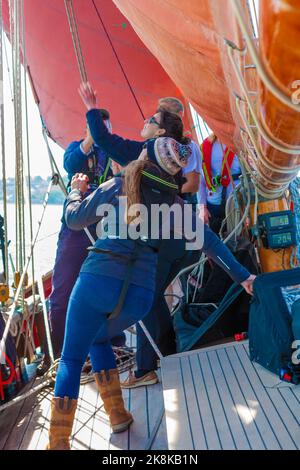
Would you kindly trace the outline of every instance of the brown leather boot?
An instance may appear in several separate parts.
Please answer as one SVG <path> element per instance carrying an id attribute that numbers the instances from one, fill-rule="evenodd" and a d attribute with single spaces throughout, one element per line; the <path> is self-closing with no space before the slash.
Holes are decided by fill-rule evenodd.
<path id="1" fill-rule="evenodd" d="M 108 415 L 113 432 L 118 433 L 127 430 L 130 425 L 133 421 L 133 416 L 125 409 L 120 384 L 118 369 L 111 369 L 107 371 L 104 370 L 98 373 L 95 373 L 95 380 L 101 397 L 103 401 L 105 410 Z"/>
<path id="2" fill-rule="evenodd" d="M 72 430 L 75 412 L 77 407 L 77 400 L 66 397 L 63 398 L 55 397 L 51 399 L 51 415 L 49 433 L 49 442 L 45 450 L 70 450 L 70 437 Z"/>

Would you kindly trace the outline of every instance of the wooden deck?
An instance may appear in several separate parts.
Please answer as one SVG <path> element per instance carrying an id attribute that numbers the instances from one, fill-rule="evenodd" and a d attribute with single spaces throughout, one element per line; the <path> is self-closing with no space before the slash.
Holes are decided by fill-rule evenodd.
<path id="1" fill-rule="evenodd" d="M 81 386 L 72 438 L 72 449 L 119 450 L 137 450 L 141 449 L 166 450 L 245 449 L 279 449 L 295 450 L 300 448 L 300 388 L 280 381 L 277 377 L 249 360 L 248 343 L 229 343 L 167 357 L 161 361 L 163 385 L 157 384 L 152 386 L 123 391 L 126 406 L 133 413 L 135 421 L 127 432 L 119 434 L 112 433 L 97 390 L 94 382 Z M 30 397 L 0 414 L 0 449 L 26 449 L 37 450 L 45 448 L 49 425 L 50 401 L 54 391 L 46 388 L 39 395 Z"/>
<path id="2" fill-rule="evenodd" d="M 166 357 L 161 362 L 169 450 L 236 449 L 282 449 L 295 450 L 300 448 L 300 388 L 280 381 L 278 377 L 250 361 L 248 353 L 248 342 L 232 343 Z"/>
<path id="3" fill-rule="evenodd" d="M 161 421 L 156 434 L 151 435 L 157 427 L 160 413 L 163 408 L 162 384 L 145 387 L 123 392 L 128 409 L 133 413 L 135 421 L 127 432 L 116 434 L 111 433 L 107 416 L 103 410 L 102 403 L 94 382 L 81 386 L 77 411 L 73 428 L 72 449 L 119 450 L 130 450 L 149 449 L 162 450 L 167 449 L 166 430 L 164 416 Z M 11 450 L 39 450 L 44 449 L 47 442 L 50 410 L 50 401 L 54 391 L 45 388 L 38 396 L 28 398 L 23 402 L 5 410 L 0 415 L 0 449 Z"/>
<path id="4" fill-rule="evenodd" d="M 72 449 L 85 450 L 91 449 L 96 450 L 137 450 L 144 449 L 163 450 L 167 449 L 167 442 L 162 387 L 161 383 L 146 387 L 129 390 L 123 390 L 124 403 L 134 416 L 134 422 L 126 432 L 118 434 L 112 433 L 107 416 L 103 409 L 102 402 L 94 382 L 81 386 L 75 418 L 71 445 Z M 21 450 L 41 450 L 45 448 L 47 441 L 50 413 L 50 402 L 54 391 L 50 389 L 44 389 L 39 395 L 33 396 L 18 404 L 3 411 L 0 415 L 0 449 Z M 136 343 L 136 335 L 130 332 L 126 332 L 128 346 L 135 347 Z M 124 379 L 128 373 L 124 373 L 120 376 Z"/>

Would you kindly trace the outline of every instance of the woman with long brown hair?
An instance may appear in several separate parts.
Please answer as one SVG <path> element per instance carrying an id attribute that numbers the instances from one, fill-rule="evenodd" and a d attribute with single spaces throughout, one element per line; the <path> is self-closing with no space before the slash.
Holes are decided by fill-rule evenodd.
<path id="1" fill-rule="evenodd" d="M 142 227 L 147 218 L 148 233 L 153 233 L 151 225 L 153 221 L 149 213 L 154 204 L 163 204 L 170 208 L 177 203 L 182 209 L 182 201 L 177 195 L 178 189 L 174 177 L 187 163 L 190 152 L 190 146 L 181 144 L 170 138 L 158 137 L 147 142 L 138 160 L 129 164 L 122 177 L 115 178 L 100 186 L 95 192 L 85 199 L 83 197 L 88 185 L 87 177 L 81 174 L 73 176 L 71 186 L 72 190 L 67 199 L 65 210 L 65 221 L 72 230 L 79 230 L 88 225 L 101 221 L 100 236 L 83 265 L 69 302 L 63 351 L 56 379 L 55 392 L 51 405 L 51 414 L 48 449 L 70 449 L 69 441 L 76 409 L 80 383 L 80 372 L 85 359 L 90 354 L 96 382 L 114 433 L 126 430 L 133 420 L 132 414 L 125 409 L 115 359 L 110 342 L 111 338 L 143 318 L 150 310 L 154 295 L 157 258 L 157 253 L 163 237 L 162 230 L 164 221 L 159 222 L 159 237 L 147 237 Z M 253 279 L 249 272 L 240 265 L 221 241 L 205 225 L 203 251 L 217 263 L 222 266 L 235 281 L 242 284 L 249 293 L 251 291 Z M 172 237 L 175 225 L 171 225 L 171 229 L 166 238 Z M 127 211 L 123 211 L 124 195 L 127 199 Z"/>

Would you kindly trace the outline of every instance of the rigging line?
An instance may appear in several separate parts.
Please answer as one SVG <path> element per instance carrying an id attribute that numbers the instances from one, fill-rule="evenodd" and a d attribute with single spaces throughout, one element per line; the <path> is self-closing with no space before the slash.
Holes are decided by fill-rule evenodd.
<path id="1" fill-rule="evenodd" d="M 68 194 L 68 193 L 63 180 L 60 173 L 53 155 L 48 141 L 48 132 L 44 122 L 41 115 L 40 115 L 43 131 L 43 135 L 46 145 L 50 162 L 51 167 L 53 175 L 56 174 L 58 175 L 58 179 L 59 185 L 63 193 L 67 198 Z M 95 244 L 95 240 L 87 227 L 85 227 L 84 230 L 87 236 L 92 244 L 93 245 Z"/>
<path id="2" fill-rule="evenodd" d="M 11 48 L 11 56 L 12 70 L 13 92 L 13 100 L 12 98 L 14 113 L 14 124 L 15 122 L 15 90 L 14 86 L 15 80 L 14 57 L 14 28 L 13 9 L 13 5 L 12 7 L 13 0 L 9 0 L 9 19 L 10 27 L 9 32 Z M 19 247 L 18 228 L 17 219 L 18 221 L 17 197 L 18 199 L 17 186 L 15 186 L 15 223 L 16 245 L 16 254 L 15 259 L 16 265 L 13 271 L 19 271 L 19 259 L 17 255 Z M 17 169 L 15 167 L 15 177 L 17 177 L 16 173 Z"/>
<path id="3" fill-rule="evenodd" d="M 27 172 L 27 181 L 28 201 L 29 221 L 29 225 L 30 241 L 33 237 L 33 228 L 32 205 L 31 180 L 30 152 L 29 147 L 29 135 L 28 112 L 27 80 L 26 70 L 27 72 L 26 40 L 25 35 L 25 23 L 24 4 L 24 0 L 21 0 L 21 19 L 22 33 L 23 65 L 24 87 L 25 115 L 26 140 Z M 32 285 L 33 309 L 31 321 L 26 324 L 28 328 L 30 322 L 29 331 L 33 332 L 35 317 L 37 312 L 36 305 L 36 294 L 35 271 L 35 263 L 34 252 L 32 251 L 31 263 Z M 27 348 L 28 335 L 26 334 L 25 344 L 25 348 Z"/>
<path id="4" fill-rule="evenodd" d="M 22 140 L 22 105 L 21 82 L 20 44 L 20 5 L 18 0 L 14 0 L 13 5 L 13 12 L 9 11 L 13 20 L 13 28 L 12 32 L 13 44 L 12 52 L 13 60 L 13 71 L 14 109 L 15 131 L 15 137 L 16 185 L 16 239 L 18 244 L 17 251 L 17 264 L 21 268 L 24 263 L 25 251 L 25 230 L 24 207 L 24 174 L 23 163 Z"/>
<path id="5" fill-rule="evenodd" d="M 9 16 L 10 28 L 9 32 L 11 48 L 12 69 L 13 80 L 14 82 L 14 65 L 13 67 L 14 61 L 14 55 L 13 53 L 14 49 L 14 45 L 13 28 L 13 24 L 12 5 L 12 1 L 14 0 L 9 0 Z"/>
<path id="6" fill-rule="evenodd" d="M 31 388 L 26 392 L 22 394 L 17 396 L 9 401 L 1 405 L 0 406 L 0 413 L 6 409 L 20 402 L 33 395 L 38 393 L 41 390 L 46 387 L 52 386 L 53 382 L 53 378 L 45 378 L 41 383 L 37 385 L 33 388 Z"/>
<path id="7" fill-rule="evenodd" d="M 1 131 L 1 141 L 2 163 L 2 177 L 3 207 L 5 243 L 4 244 L 4 254 L 5 266 L 3 267 L 5 271 L 5 280 L 8 284 L 9 280 L 9 273 L 8 250 L 8 243 L 7 245 L 8 237 L 7 212 L 7 196 L 6 173 L 6 163 L 5 144 L 4 135 L 5 137 L 4 120 L 4 105 L 3 68 L 3 29 L 2 6 L 2 0 L 0 0 L 0 79 L 1 89 L 0 91 L 2 99 L 0 105 Z"/>
<path id="8" fill-rule="evenodd" d="M 258 20 L 257 13 L 255 7 L 255 1 L 251 0 L 246 0 L 247 10 L 248 8 L 248 14 L 250 21 L 253 34 L 253 38 L 257 39 L 258 25 Z M 250 3 L 251 1 L 251 5 Z"/>
<path id="9" fill-rule="evenodd" d="M 256 1 L 254 0 L 252 0 L 252 7 L 254 12 L 255 22 L 256 29 L 255 34 L 256 38 L 260 37 L 259 36 L 259 16 L 257 8 Z"/>
<path id="10" fill-rule="evenodd" d="M 33 235 L 33 228 L 32 205 L 31 182 L 31 169 L 30 160 L 29 137 L 29 131 L 28 108 L 27 83 L 26 79 L 27 63 L 26 49 L 25 28 L 24 2 L 24 0 L 21 0 L 21 14 L 22 36 L 23 59 L 24 79 L 24 90 L 25 112 L 26 141 L 27 165 L 27 181 L 28 199 L 29 217 L 30 239 L 32 239 Z M 35 280 L 34 259 L 34 255 L 32 252 L 32 275 L 33 297 L 33 301 L 35 298 Z"/>
<path id="11" fill-rule="evenodd" d="M 49 159 L 52 173 L 52 176 L 57 175 L 58 175 L 58 183 L 64 195 L 67 196 L 67 190 L 64 183 L 63 179 L 58 168 L 55 160 L 50 147 L 48 140 L 48 136 L 49 132 L 48 131 L 41 115 L 40 113 L 40 115 L 42 126 L 42 133 L 44 140 L 45 141 Z"/>
<path id="12" fill-rule="evenodd" d="M 203 123 L 206 131 L 208 135 L 208 137 L 211 133 L 205 120 L 203 118 Z"/>
<path id="13" fill-rule="evenodd" d="M 0 359 L 5 349 L 5 344 L 9 331 L 12 320 L 15 312 L 18 305 L 19 296 L 23 287 L 24 282 L 25 278 L 31 259 L 32 253 L 38 237 L 41 227 L 45 212 L 48 202 L 50 193 L 52 188 L 56 181 L 57 176 L 53 176 L 48 186 L 44 199 L 43 204 L 43 208 L 41 216 L 38 222 L 36 231 L 34 237 L 31 241 L 29 253 L 27 257 L 27 260 L 23 268 L 19 283 L 15 293 L 13 302 L 6 324 L 0 343 Z"/>
<path id="14" fill-rule="evenodd" d="M 92 0 L 92 2 L 96 11 L 96 13 L 105 33 L 110 44 L 113 52 L 120 67 L 126 81 L 134 99 L 139 110 L 142 116 L 143 120 L 145 120 L 145 116 L 142 110 L 134 91 L 131 85 L 124 69 L 119 58 L 112 41 L 107 30 L 97 7 L 94 0 Z"/>
<path id="15" fill-rule="evenodd" d="M 13 93 L 11 79 L 11 71 L 9 65 L 8 55 L 7 52 L 6 39 L 4 35 L 3 36 L 3 41 L 5 56 L 7 68 L 7 72 L 8 76 L 9 84 L 11 99 L 12 103 L 13 101 Z"/>
<path id="16" fill-rule="evenodd" d="M 52 237 L 58 234 L 59 234 L 59 230 L 57 231 L 52 233 L 47 235 L 47 236 L 41 238 L 37 240 L 37 243 L 39 243 Z"/>
<path id="17" fill-rule="evenodd" d="M 19 219 L 19 196 L 20 198 L 19 189 L 19 172 L 18 155 L 17 146 L 18 146 L 17 137 L 16 107 L 17 106 L 16 99 L 16 67 L 15 58 L 16 54 L 15 49 L 16 37 L 15 39 L 16 19 L 16 9 L 15 0 L 10 0 L 9 4 L 10 6 L 10 29 L 12 49 L 11 48 L 12 60 L 13 82 L 13 90 L 14 98 L 13 102 L 14 108 L 14 119 L 15 141 L 15 206 L 15 216 L 16 246 L 16 268 L 18 272 L 21 264 L 20 259 L 20 249 L 21 251 L 20 240 L 19 227 L 18 223 Z"/>
<path id="18" fill-rule="evenodd" d="M 64 0 L 70 30 L 77 62 L 80 75 L 83 82 L 88 82 L 86 69 L 83 55 L 78 31 L 76 18 L 72 0 Z"/>
<path id="19" fill-rule="evenodd" d="M 54 362 L 54 355 L 52 342 L 51 337 L 50 328 L 49 324 L 47 307 L 46 302 L 44 290 L 43 282 L 41 277 L 39 277 L 38 282 L 38 287 L 40 298 L 42 305 L 43 314 L 45 331 L 46 335 L 46 340 L 49 354 L 51 361 L 51 366 Z"/>

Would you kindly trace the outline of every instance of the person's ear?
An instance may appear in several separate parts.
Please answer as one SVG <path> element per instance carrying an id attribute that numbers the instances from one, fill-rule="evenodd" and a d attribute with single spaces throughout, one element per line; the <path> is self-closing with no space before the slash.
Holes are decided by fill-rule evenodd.
<path id="1" fill-rule="evenodd" d="M 156 137 L 160 137 L 164 135 L 166 132 L 166 130 L 162 128 L 159 128 L 156 133 L 156 135 L 155 133 Z"/>

